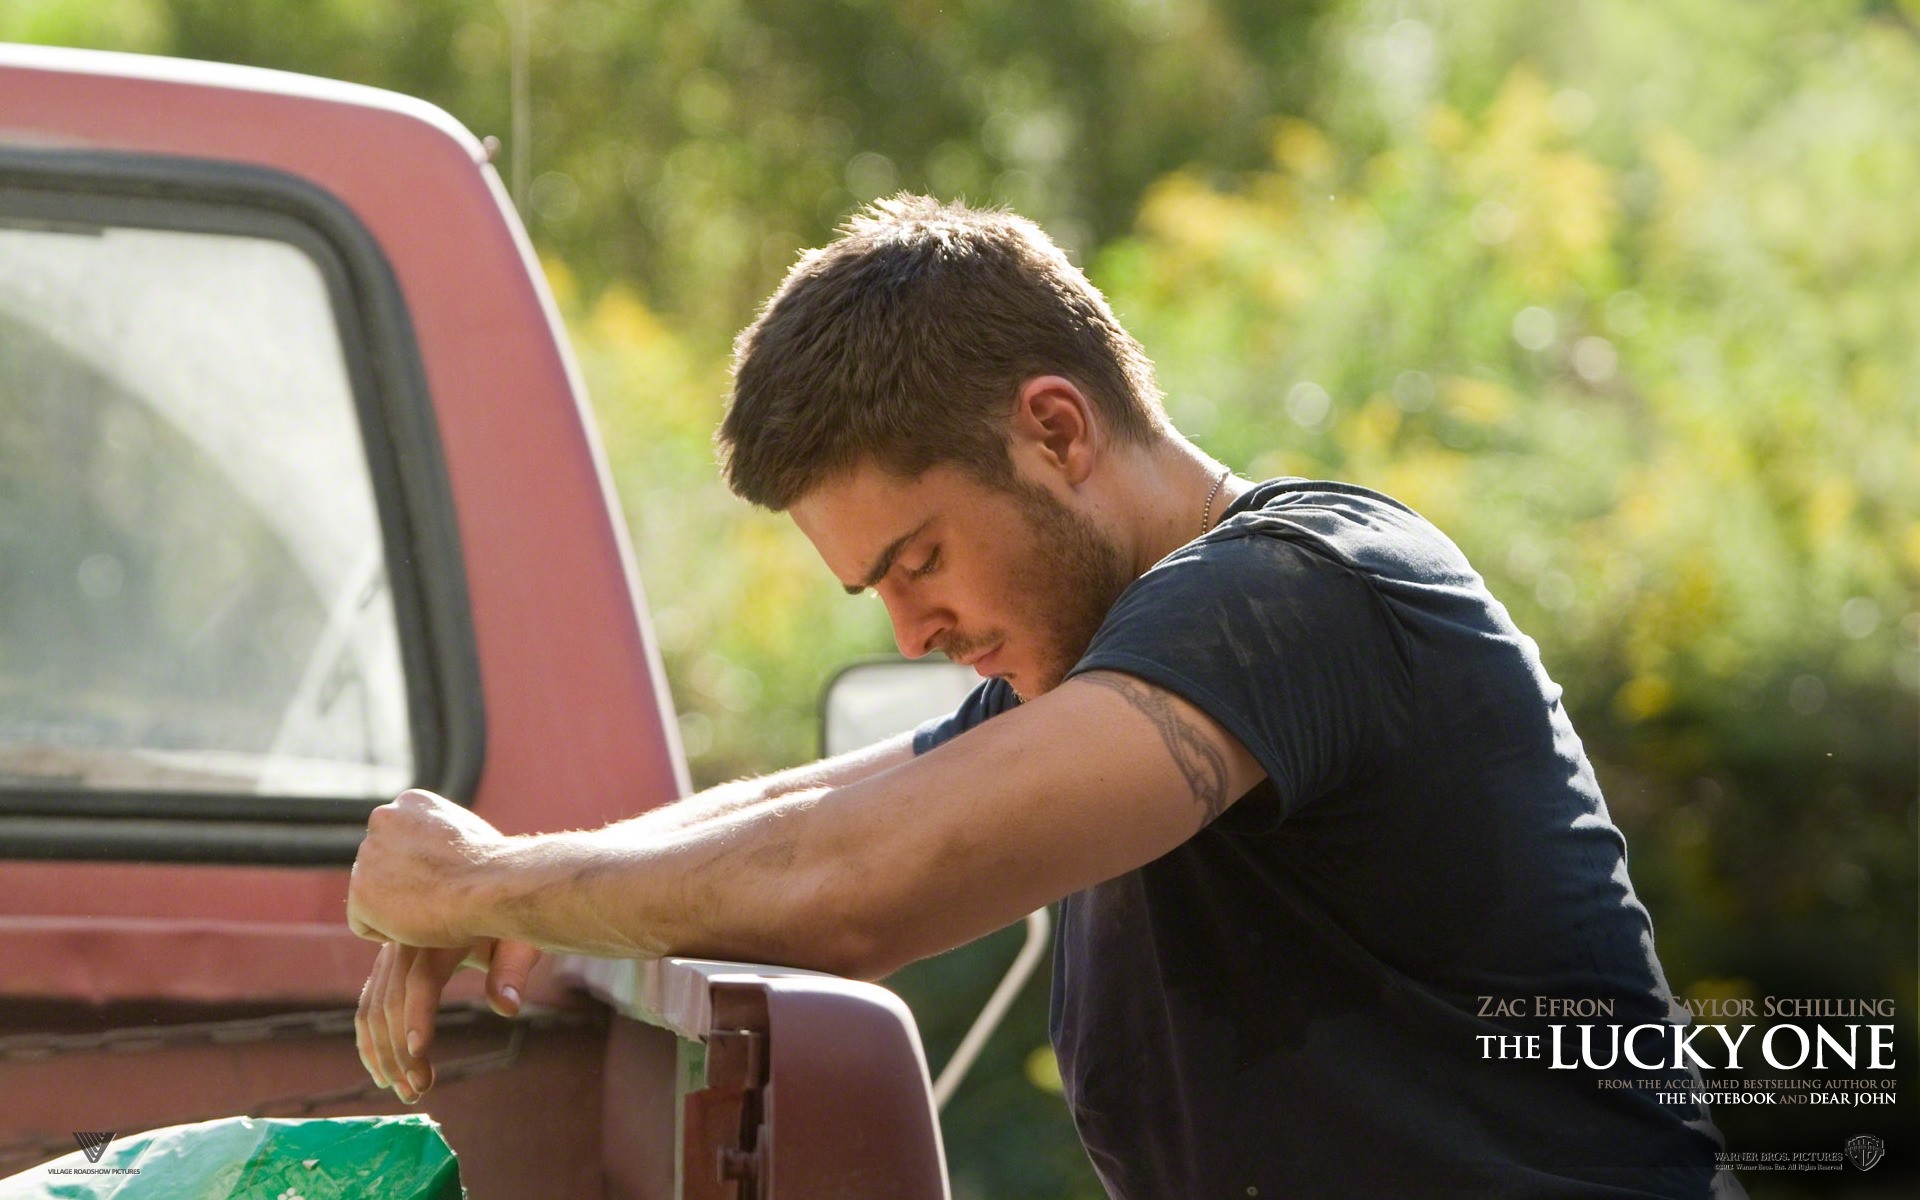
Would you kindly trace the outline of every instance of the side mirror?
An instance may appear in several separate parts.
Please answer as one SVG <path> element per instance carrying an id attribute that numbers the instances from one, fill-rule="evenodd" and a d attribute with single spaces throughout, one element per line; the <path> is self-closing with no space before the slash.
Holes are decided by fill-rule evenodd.
<path id="1" fill-rule="evenodd" d="M 943 660 L 884 659 L 853 664 L 840 670 L 825 686 L 821 708 L 823 757 L 831 757 L 916 728 L 923 721 L 951 713 L 980 680 L 972 669 Z"/>

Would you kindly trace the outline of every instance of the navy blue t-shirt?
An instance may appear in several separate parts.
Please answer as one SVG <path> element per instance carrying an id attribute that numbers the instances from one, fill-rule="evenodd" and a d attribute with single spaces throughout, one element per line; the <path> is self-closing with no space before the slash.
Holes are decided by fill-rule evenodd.
<path id="1" fill-rule="evenodd" d="M 1401 503 L 1353 485 L 1282 478 L 1258 486 L 1234 503 L 1214 530 L 1164 559 L 1124 590 L 1073 671 L 1121 671 L 1181 695 L 1216 719 L 1260 762 L 1268 778 L 1182 845 L 1141 868 L 1063 899 L 1055 954 L 1051 1032 L 1073 1118 L 1098 1174 L 1115 1200 L 1246 1200 L 1250 1197 L 1698 1197 L 1742 1194 L 1732 1175 L 1713 1168 L 1720 1137 L 1698 1105 L 1661 1101 L 1648 1076 L 1699 1086 L 1696 1070 L 1610 1072 L 1636 1086 L 1606 1087 L 1596 1072 L 1485 1057 L 1480 1035 L 1545 1034 L 1553 1023 L 1608 1025 L 1685 1024 L 1654 954 L 1651 922 L 1627 878 L 1625 845 L 1537 651 L 1448 538 Z M 990 680 L 914 740 L 921 753 L 1018 703 L 1005 682 Z M 1538 1017 L 1536 998 L 1611 1006 L 1611 1015 Z"/>

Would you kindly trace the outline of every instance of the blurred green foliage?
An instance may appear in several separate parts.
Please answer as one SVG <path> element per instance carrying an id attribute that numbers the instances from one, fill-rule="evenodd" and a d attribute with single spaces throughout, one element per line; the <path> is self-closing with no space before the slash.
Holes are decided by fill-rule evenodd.
<path id="1" fill-rule="evenodd" d="M 509 137 L 513 21 L 528 23 L 532 139 L 501 157 L 524 156 L 526 216 L 574 335 L 630 519 L 697 780 L 793 763 L 813 751 L 816 691 L 835 664 L 891 643 L 879 605 L 845 598 L 785 519 L 747 511 L 719 485 L 709 438 L 725 399 L 727 343 L 792 259 L 861 201 L 902 186 L 1010 204 L 1042 221 L 1086 266 L 1157 361 L 1177 424 L 1241 473 L 1329 475 L 1377 487 L 1410 502 L 1456 538 L 1541 649 L 1601 775 L 1675 987 L 1702 995 L 1896 995 L 1905 1047 L 1915 1045 L 1916 745 L 1920 724 L 1920 151 L 1920 0 L 1458 0 L 1062 0 L 706 0 L 415 0 L 15 0 L 0 9 L 0 37 L 241 61 L 357 80 L 429 97 L 480 132 Z M 1098 1195 L 1046 1084 L 1044 987 L 1036 984 L 947 1118 L 957 1196 Z M 1004 936 L 902 975 L 938 1066 L 1012 949 Z M 1798 1111 L 1787 1135 L 1751 1109 L 1720 1116 L 1747 1145 L 1799 1145 L 1822 1118 Z"/>

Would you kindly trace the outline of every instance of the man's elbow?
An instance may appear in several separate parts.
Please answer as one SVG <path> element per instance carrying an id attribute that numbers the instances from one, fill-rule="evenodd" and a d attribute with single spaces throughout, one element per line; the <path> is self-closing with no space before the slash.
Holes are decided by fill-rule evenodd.
<path id="1" fill-rule="evenodd" d="M 832 944 L 823 955 L 818 969 L 851 979 L 866 981 L 878 981 L 911 960 L 891 951 L 887 945 L 864 931 L 854 930 L 839 930 Z"/>
<path id="2" fill-rule="evenodd" d="M 809 900 L 790 909 L 789 930 L 796 965 L 859 980 L 876 981 L 920 957 L 909 945 L 910 922 L 902 921 L 901 906 L 889 900 L 883 883 L 854 871 L 834 871 L 802 891 Z"/>

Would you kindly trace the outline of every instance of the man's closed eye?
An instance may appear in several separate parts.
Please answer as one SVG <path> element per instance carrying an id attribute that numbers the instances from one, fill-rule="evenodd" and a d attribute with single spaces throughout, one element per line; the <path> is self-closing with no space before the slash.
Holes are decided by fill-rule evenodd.
<path id="1" fill-rule="evenodd" d="M 942 561 L 940 550 L 936 547 L 921 566 L 911 569 L 908 573 L 909 579 L 915 580 L 924 579 L 936 571 Z"/>

